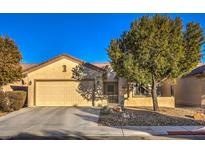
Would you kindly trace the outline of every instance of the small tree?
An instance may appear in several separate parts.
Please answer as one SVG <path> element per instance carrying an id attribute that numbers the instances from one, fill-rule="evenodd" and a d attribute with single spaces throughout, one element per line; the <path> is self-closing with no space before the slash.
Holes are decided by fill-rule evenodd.
<path id="1" fill-rule="evenodd" d="M 187 25 L 184 31 L 182 21 L 179 17 L 172 19 L 167 16 L 156 15 L 154 16 L 145 16 L 133 22 L 129 31 L 123 33 L 123 35 L 118 39 L 113 39 L 110 44 L 108 50 L 108 54 L 111 60 L 111 64 L 113 68 L 116 72 L 118 76 L 126 78 L 129 82 L 136 82 L 142 85 L 151 85 L 151 91 L 153 103 L 153 108 L 156 112 L 159 108 L 158 106 L 157 93 L 157 85 L 167 79 L 177 78 L 187 73 L 195 67 L 198 63 L 201 58 L 201 48 L 204 39 L 203 35 L 203 31 L 199 24 L 196 24 L 192 22 Z"/>
<path id="2" fill-rule="evenodd" d="M 4 37 L 0 36 L 0 88 L 5 85 L 9 83 L 15 82 L 16 81 L 22 78 L 22 68 L 20 64 L 20 62 L 22 58 L 21 54 L 18 48 L 15 44 L 15 42 L 8 37 Z"/>

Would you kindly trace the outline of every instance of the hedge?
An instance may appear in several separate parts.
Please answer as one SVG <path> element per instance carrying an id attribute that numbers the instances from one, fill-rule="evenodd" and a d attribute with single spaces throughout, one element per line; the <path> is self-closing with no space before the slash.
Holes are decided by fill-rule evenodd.
<path id="1" fill-rule="evenodd" d="M 26 92 L 24 91 L 9 91 L 7 92 L 0 92 L 0 110 L 7 112 L 18 110 L 24 106 L 26 98 Z"/>

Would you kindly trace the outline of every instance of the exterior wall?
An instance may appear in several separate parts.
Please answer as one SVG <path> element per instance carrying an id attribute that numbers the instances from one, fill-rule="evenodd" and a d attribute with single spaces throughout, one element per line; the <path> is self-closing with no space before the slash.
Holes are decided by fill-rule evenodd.
<path id="1" fill-rule="evenodd" d="M 201 81 L 201 106 L 205 106 L 205 79 L 204 77 Z"/>
<path id="2" fill-rule="evenodd" d="M 129 97 L 127 96 L 128 90 L 128 85 L 127 80 L 123 79 L 124 78 L 119 78 L 118 83 L 118 91 L 119 89 L 118 95 L 119 93 L 118 98 L 118 103 L 123 104 L 125 99 L 125 98 Z"/>
<path id="3" fill-rule="evenodd" d="M 14 85 L 12 84 L 6 84 L 8 85 L 4 85 L 2 88 L 3 91 L 13 91 L 13 88 L 12 90 L 11 85 Z"/>
<path id="4" fill-rule="evenodd" d="M 95 106 L 99 107 L 103 106 L 107 106 L 107 100 L 103 99 L 101 100 L 95 100 Z"/>
<path id="5" fill-rule="evenodd" d="M 201 106 L 205 106 L 205 79 L 203 79 L 205 78 L 201 79 L 201 84 L 200 82 L 201 88 Z"/>
<path id="6" fill-rule="evenodd" d="M 124 97 L 125 98 L 124 105 L 124 106 L 137 107 L 143 106 L 146 107 L 152 107 L 153 105 L 152 101 L 152 97 L 150 96 L 135 96 L 133 91 L 132 88 L 129 91 L 129 95 Z M 175 98 L 171 96 L 171 88 L 172 82 L 168 80 L 167 80 L 163 82 L 162 87 L 162 96 L 160 97 L 158 97 L 158 101 L 159 107 L 171 107 L 171 108 L 175 107 Z"/>
<path id="7" fill-rule="evenodd" d="M 162 96 L 165 97 L 170 97 L 171 95 L 171 88 L 172 82 L 169 80 L 165 80 L 162 85 L 162 90 L 161 88 L 162 92 Z"/>
<path id="8" fill-rule="evenodd" d="M 194 77 L 188 77 L 190 78 L 185 78 L 179 79 L 177 80 L 177 84 L 175 90 L 175 95 L 176 105 L 179 106 L 200 106 L 201 104 L 201 97 L 202 91 L 201 86 L 202 80 L 199 79 Z"/>
<path id="9" fill-rule="evenodd" d="M 106 80 L 109 81 L 117 81 L 116 74 L 111 67 L 107 67 L 106 70 Z"/>
<path id="10" fill-rule="evenodd" d="M 141 106 L 147 107 L 151 107 L 153 106 L 152 99 L 151 97 L 129 97 L 129 98 L 125 100 L 124 105 L 124 106 L 131 107 L 141 107 L 139 106 L 143 107 Z M 174 108 L 175 106 L 175 102 L 174 97 L 158 97 L 158 101 L 159 107 L 167 107 Z"/>
<path id="11" fill-rule="evenodd" d="M 42 79 L 46 80 L 59 79 L 74 79 L 73 76 L 73 69 L 80 65 L 76 63 L 66 59 L 62 59 L 60 60 L 55 62 L 39 69 L 34 71 L 27 74 L 27 80 L 28 84 L 29 82 L 31 83 L 28 87 L 28 105 L 30 106 L 34 106 L 34 80 Z M 92 69 L 86 68 L 87 74 L 94 79 L 95 79 L 96 85 L 98 85 L 98 87 L 102 86 L 102 73 L 98 71 L 96 71 Z M 102 99 L 97 99 L 99 100 L 95 101 L 98 106 L 101 102 L 103 106 L 106 102 Z M 63 65 L 66 65 L 67 67 L 67 71 L 65 72 L 63 72 Z M 97 88 L 96 92 L 97 91 L 103 93 L 102 88 Z M 86 74 L 81 74 L 84 75 Z"/>
<path id="12" fill-rule="evenodd" d="M 12 87 L 15 86 L 23 86 L 21 81 L 17 82 L 16 82 L 9 84 L 8 84 L 2 87 L 2 90 L 5 91 L 13 91 Z"/>

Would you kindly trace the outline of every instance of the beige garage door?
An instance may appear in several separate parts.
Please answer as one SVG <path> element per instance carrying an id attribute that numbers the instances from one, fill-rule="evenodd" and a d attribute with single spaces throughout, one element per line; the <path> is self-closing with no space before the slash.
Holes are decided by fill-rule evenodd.
<path id="1" fill-rule="evenodd" d="M 35 102 L 36 106 L 73 106 L 77 105 L 78 106 L 92 106 L 94 83 L 93 81 L 37 81 L 35 87 Z"/>

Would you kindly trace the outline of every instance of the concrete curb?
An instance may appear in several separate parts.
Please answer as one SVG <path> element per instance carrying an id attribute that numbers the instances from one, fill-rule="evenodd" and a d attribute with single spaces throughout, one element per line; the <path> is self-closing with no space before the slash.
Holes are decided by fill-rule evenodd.
<path id="1" fill-rule="evenodd" d="M 205 132 L 203 131 L 171 131 L 169 132 L 168 130 L 168 135 L 205 135 Z"/>

